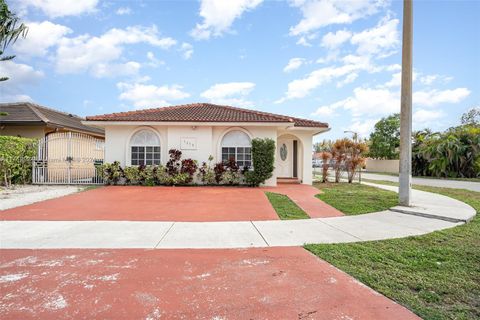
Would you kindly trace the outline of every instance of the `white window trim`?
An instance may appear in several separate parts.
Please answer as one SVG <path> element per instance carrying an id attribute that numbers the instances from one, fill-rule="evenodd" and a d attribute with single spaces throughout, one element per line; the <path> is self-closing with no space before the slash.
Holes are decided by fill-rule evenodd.
<path id="1" fill-rule="evenodd" d="M 147 126 L 141 126 L 136 128 L 131 132 L 126 141 L 125 151 L 125 160 L 126 166 L 132 166 L 132 162 L 131 155 L 132 151 L 131 147 L 133 146 L 137 146 L 138 145 L 133 145 L 132 146 L 131 141 L 134 135 L 140 131 L 145 130 L 146 130 L 150 131 L 156 135 L 160 143 L 159 148 L 160 146 L 160 160 L 159 164 L 161 165 L 163 163 L 162 158 L 163 157 L 162 146 L 166 145 L 165 141 L 162 138 L 158 131 L 151 127 Z M 145 147 L 147 146 L 142 146 Z"/>

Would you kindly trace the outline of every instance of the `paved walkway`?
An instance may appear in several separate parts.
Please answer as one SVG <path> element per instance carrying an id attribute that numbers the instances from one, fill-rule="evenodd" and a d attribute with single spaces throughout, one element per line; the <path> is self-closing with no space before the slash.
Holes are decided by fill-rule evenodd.
<path id="1" fill-rule="evenodd" d="M 323 217 L 344 216 L 341 212 L 314 197 L 321 191 L 310 185 L 281 185 L 277 187 L 263 188 L 229 187 L 152 187 L 130 186 L 109 186 L 18 207 L 0 211 L 0 220 L 38 220 L 61 221 L 161 221 L 194 222 L 217 221 L 244 221 L 279 220 L 278 216 L 265 195 L 266 191 L 274 192 L 287 195 L 312 217 Z"/>
<path id="2" fill-rule="evenodd" d="M 457 180 L 439 179 L 428 178 L 424 178 L 412 177 L 412 183 L 414 184 L 427 186 L 440 187 L 459 189 L 464 189 L 473 191 L 480 192 L 480 182 L 474 182 Z M 387 175 L 371 173 L 362 173 L 362 179 L 381 180 L 394 182 L 398 182 L 398 177 L 396 176 Z"/>
<path id="3" fill-rule="evenodd" d="M 95 221 L 0 221 L 1 247 L 16 249 L 23 248 L 37 249 L 54 248 L 226 248 L 236 248 L 282 246 L 296 246 L 308 243 L 338 243 L 387 239 L 419 235 L 459 225 L 471 219 L 476 213 L 474 209 L 462 202 L 440 195 L 413 190 L 413 200 L 416 205 L 412 208 L 396 207 L 392 210 L 355 216 L 350 216 L 283 221 L 279 220 L 263 221 L 194 222 Z M 395 190 L 396 187 L 377 185 L 380 189 Z"/>

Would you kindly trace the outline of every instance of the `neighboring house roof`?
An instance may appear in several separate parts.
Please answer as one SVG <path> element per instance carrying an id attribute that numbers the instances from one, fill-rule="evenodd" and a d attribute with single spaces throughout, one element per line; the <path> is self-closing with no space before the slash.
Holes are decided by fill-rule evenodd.
<path id="1" fill-rule="evenodd" d="M 291 123 L 298 127 L 328 128 L 328 124 L 321 122 L 253 110 L 207 103 L 196 103 L 190 104 L 150 109 L 148 109 L 92 116 L 86 116 L 86 121 L 137 121 L 182 122 L 230 122 L 283 123 Z"/>
<path id="2" fill-rule="evenodd" d="M 7 115 L 0 115 L 0 121 L 2 124 L 29 125 L 41 125 L 43 124 L 49 127 L 59 128 L 63 128 L 68 130 L 77 131 L 104 136 L 104 129 L 93 127 L 82 124 L 84 118 L 74 115 L 44 107 L 30 102 L 20 102 L 18 103 L 0 103 L 0 112 Z"/>

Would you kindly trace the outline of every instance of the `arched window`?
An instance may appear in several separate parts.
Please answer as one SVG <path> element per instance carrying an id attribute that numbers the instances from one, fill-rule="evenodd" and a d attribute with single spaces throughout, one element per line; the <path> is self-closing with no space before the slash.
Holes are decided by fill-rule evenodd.
<path id="1" fill-rule="evenodd" d="M 249 136 L 245 133 L 238 130 L 227 132 L 227 134 L 223 137 L 221 144 L 222 157 L 222 161 L 227 161 L 230 159 L 234 159 L 241 168 L 245 166 L 252 167 L 251 154 L 251 142 Z"/>
<path id="2" fill-rule="evenodd" d="M 153 132 L 149 130 L 144 129 L 137 132 L 132 136 L 130 141 L 131 159 L 131 165 L 156 165 L 160 164 L 160 142 L 158 136 Z"/>

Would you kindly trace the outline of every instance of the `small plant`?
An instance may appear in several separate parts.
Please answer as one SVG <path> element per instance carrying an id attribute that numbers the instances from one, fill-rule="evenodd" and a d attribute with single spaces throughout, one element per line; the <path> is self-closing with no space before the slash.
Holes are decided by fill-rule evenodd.
<path id="1" fill-rule="evenodd" d="M 23 183 L 27 183 L 30 181 L 32 173 L 32 160 L 36 154 L 36 141 L 33 139 L 5 136 L 0 136 L 0 170 L 1 180 L 6 187 L 12 186 L 10 184 Z"/>
<path id="2" fill-rule="evenodd" d="M 230 185 L 236 185 L 240 184 L 241 179 L 240 174 L 238 171 L 232 171 L 227 169 L 222 175 L 221 177 L 221 181 L 223 184 Z"/>
<path id="3" fill-rule="evenodd" d="M 198 175 L 198 179 L 204 184 L 209 185 L 211 185 L 215 183 L 215 173 L 211 166 L 211 163 L 214 157 L 210 155 L 208 159 L 208 164 L 207 162 L 203 162 L 199 169 Z"/>

